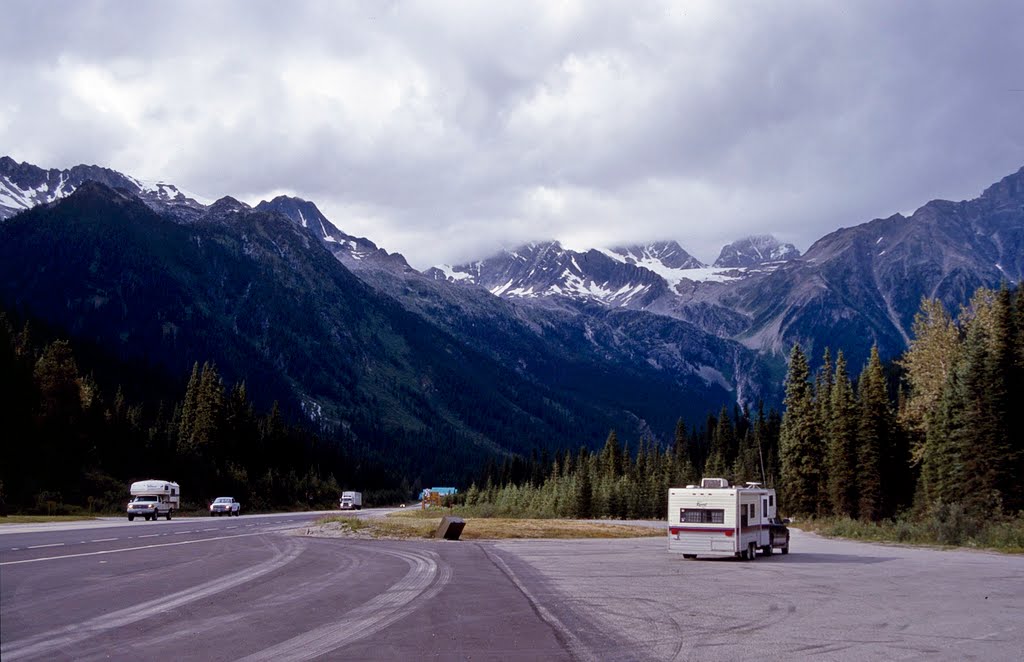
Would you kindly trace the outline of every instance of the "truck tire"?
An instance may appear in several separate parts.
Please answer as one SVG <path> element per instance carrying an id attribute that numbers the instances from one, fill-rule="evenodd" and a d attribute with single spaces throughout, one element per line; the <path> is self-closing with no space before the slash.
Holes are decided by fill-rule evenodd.
<path id="1" fill-rule="evenodd" d="M 757 547 L 755 543 L 752 542 L 748 544 L 747 560 L 752 561 L 756 560 L 756 553 Z"/>
<path id="2" fill-rule="evenodd" d="M 768 544 L 762 548 L 764 557 L 765 556 L 772 556 L 773 552 L 772 544 Z"/>
<path id="3" fill-rule="evenodd" d="M 135 516 L 133 515 L 135 514 L 128 514 L 128 516 L 127 517 L 129 522 L 133 521 Z"/>
<path id="4" fill-rule="evenodd" d="M 171 520 L 172 516 L 171 510 L 169 509 L 166 514 L 166 520 L 169 521 Z"/>
<path id="5" fill-rule="evenodd" d="M 787 542 L 781 549 L 781 553 L 786 556 L 789 552 L 789 543 Z"/>

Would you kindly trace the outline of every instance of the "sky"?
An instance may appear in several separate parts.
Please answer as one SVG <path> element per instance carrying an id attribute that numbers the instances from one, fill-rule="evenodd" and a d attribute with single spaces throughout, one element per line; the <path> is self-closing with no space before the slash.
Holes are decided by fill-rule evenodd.
<path id="1" fill-rule="evenodd" d="M 209 199 L 230 195 L 251 204 L 285 193 L 313 201 L 338 228 L 404 255 L 417 268 L 476 260 L 530 241 L 556 239 L 569 248 L 609 247 L 672 239 L 705 263 L 714 261 L 723 245 L 750 234 L 772 234 L 802 250 L 830 231 L 917 208 L 932 199 L 967 200 L 1024 165 L 1024 10 L 1018 0 L 698 1 L 451 0 L 336 2 L 48 2 L 4 0 L 0 30 L 0 153 L 46 168 L 66 168 L 80 163 L 104 165 L 141 179 L 168 181 Z"/>

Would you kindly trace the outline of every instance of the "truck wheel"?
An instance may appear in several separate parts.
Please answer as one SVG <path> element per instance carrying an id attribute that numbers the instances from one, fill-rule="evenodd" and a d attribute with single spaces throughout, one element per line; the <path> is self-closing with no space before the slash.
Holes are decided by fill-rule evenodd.
<path id="1" fill-rule="evenodd" d="M 170 521 L 172 517 L 171 510 L 168 510 L 166 514 L 166 520 L 169 521 Z"/>
<path id="2" fill-rule="evenodd" d="M 772 556 L 773 552 L 772 544 L 768 544 L 762 548 L 764 556 Z"/>
<path id="3" fill-rule="evenodd" d="M 129 522 L 133 521 L 135 516 L 133 514 L 129 514 L 127 517 Z"/>
<path id="4" fill-rule="evenodd" d="M 756 552 L 757 546 L 752 542 L 748 544 L 747 560 L 751 561 L 755 560 L 756 556 Z"/>
<path id="5" fill-rule="evenodd" d="M 787 542 L 781 549 L 781 553 L 786 556 L 789 552 L 789 543 Z"/>

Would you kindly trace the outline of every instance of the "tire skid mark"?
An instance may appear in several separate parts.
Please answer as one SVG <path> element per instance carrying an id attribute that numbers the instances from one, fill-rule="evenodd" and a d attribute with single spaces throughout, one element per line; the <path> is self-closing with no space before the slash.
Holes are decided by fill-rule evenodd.
<path id="1" fill-rule="evenodd" d="M 13 660 L 50 653 L 68 647 L 109 630 L 130 625 L 155 615 L 210 596 L 248 582 L 282 567 L 293 561 L 304 547 L 294 539 L 285 537 L 283 548 L 275 547 L 275 556 L 267 561 L 236 573 L 165 596 L 87 620 L 81 623 L 68 626 L 13 642 L 4 642 L 0 647 L 0 653 L 4 660 Z"/>
<path id="2" fill-rule="evenodd" d="M 554 630 L 556 637 L 564 643 L 573 659 L 582 662 L 597 662 L 600 658 L 594 654 L 584 642 L 554 614 L 541 604 L 494 549 L 489 550 L 481 546 L 486 556 L 501 570 L 526 598 L 538 615 Z"/>
<path id="3" fill-rule="evenodd" d="M 380 631 L 419 608 L 420 604 L 433 598 L 450 582 L 453 572 L 448 564 L 438 563 L 436 554 L 431 552 L 411 552 L 380 548 L 379 552 L 393 556 L 406 562 L 411 569 L 405 576 L 382 593 L 369 601 L 352 609 L 348 618 L 319 627 L 243 658 L 238 662 L 257 662 L 262 661 L 287 662 L 311 659 L 323 655 Z"/>

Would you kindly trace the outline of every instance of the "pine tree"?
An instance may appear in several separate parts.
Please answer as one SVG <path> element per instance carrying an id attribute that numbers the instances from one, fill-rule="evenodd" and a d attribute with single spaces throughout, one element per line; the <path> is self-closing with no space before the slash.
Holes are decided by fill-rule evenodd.
<path id="1" fill-rule="evenodd" d="M 189 450 L 192 446 L 193 432 L 200 387 L 200 371 L 198 362 L 195 362 L 186 388 L 185 396 L 181 406 L 178 431 L 177 444 L 179 453 Z"/>
<path id="2" fill-rule="evenodd" d="M 601 476 L 605 478 L 612 479 L 621 474 L 622 458 L 623 452 L 618 440 L 615 430 L 611 430 L 606 440 L 606 443 L 598 458 Z"/>
<path id="3" fill-rule="evenodd" d="M 888 514 L 887 509 L 891 504 L 887 502 L 883 480 L 883 463 L 893 441 L 894 427 L 894 415 L 891 409 L 886 386 L 886 380 L 876 344 L 872 349 L 870 357 L 858 381 L 859 416 L 857 446 L 857 465 L 858 514 L 861 519 L 875 521 Z"/>
<path id="4" fill-rule="evenodd" d="M 780 433 L 781 487 L 780 500 L 790 512 L 808 514 L 817 512 L 819 498 L 820 470 L 822 459 L 820 434 L 817 425 L 817 414 L 809 381 L 809 369 L 806 357 L 797 343 L 791 351 L 789 369 L 786 380 L 785 412 Z"/>
<path id="5" fill-rule="evenodd" d="M 833 513 L 840 516 L 857 517 L 857 463 L 855 455 L 857 444 L 857 426 L 858 422 L 857 405 L 847 371 L 844 353 L 840 350 L 837 357 L 835 375 L 831 391 L 831 405 L 829 418 L 827 419 L 828 441 L 826 466 L 828 471 L 828 491 Z"/>
<path id="6" fill-rule="evenodd" d="M 575 474 L 576 484 L 574 513 L 576 518 L 589 520 L 592 516 L 592 502 L 593 498 L 592 489 L 591 464 L 589 454 L 585 448 L 581 447 L 578 457 Z"/>

